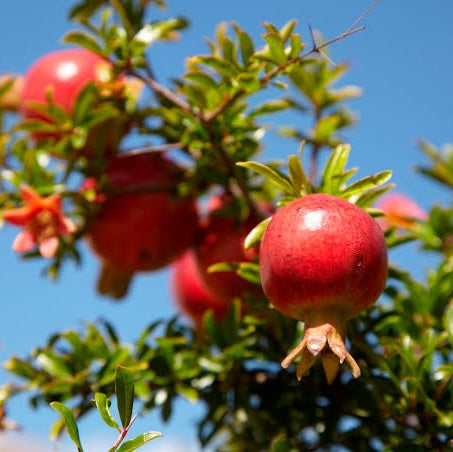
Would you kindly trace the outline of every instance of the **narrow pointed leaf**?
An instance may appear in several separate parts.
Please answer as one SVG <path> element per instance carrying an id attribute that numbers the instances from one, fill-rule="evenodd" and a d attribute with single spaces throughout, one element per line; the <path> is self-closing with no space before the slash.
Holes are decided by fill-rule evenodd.
<path id="1" fill-rule="evenodd" d="M 247 236 L 244 242 L 244 246 L 246 250 L 256 246 L 260 243 L 265 230 L 270 221 L 272 217 L 270 217 L 262 221 L 256 226 L 250 232 Z"/>
<path id="2" fill-rule="evenodd" d="M 332 152 L 325 166 L 322 179 L 321 186 L 321 191 L 327 193 L 335 193 L 339 183 L 339 178 L 334 176 L 342 175 L 349 156 L 350 149 L 350 145 L 340 145 L 335 148 Z"/>
<path id="3" fill-rule="evenodd" d="M 132 415 L 134 396 L 134 386 L 131 373 L 123 367 L 119 366 L 116 371 L 115 380 L 115 386 L 117 401 L 117 405 L 122 425 L 124 428 L 129 425 Z"/>
<path id="4" fill-rule="evenodd" d="M 272 61 L 280 65 L 284 64 L 287 59 L 284 48 L 283 42 L 281 38 L 278 33 L 270 33 L 263 36 L 269 46 L 269 50 Z"/>
<path id="5" fill-rule="evenodd" d="M 250 58 L 254 52 L 254 45 L 252 40 L 250 36 L 238 26 L 234 24 L 234 28 L 238 38 L 241 55 L 244 66 L 248 67 Z"/>
<path id="6" fill-rule="evenodd" d="M 78 31 L 70 31 L 63 36 L 63 42 L 76 45 L 82 47 L 102 56 L 106 56 L 106 54 L 94 37 L 84 32 Z"/>
<path id="7" fill-rule="evenodd" d="M 374 175 L 366 177 L 361 179 L 349 186 L 340 193 L 341 197 L 346 199 L 353 195 L 358 193 L 362 193 L 368 190 L 376 187 L 381 185 L 385 183 L 390 179 L 392 175 L 392 171 L 388 170 L 387 171 L 383 171 Z"/>
<path id="8" fill-rule="evenodd" d="M 257 162 L 248 161 L 250 162 L 238 162 L 237 165 L 251 170 L 261 175 L 267 179 L 271 183 L 286 194 L 290 195 L 294 195 L 294 190 L 290 182 L 283 176 L 273 169 Z"/>
<path id="9" fill-rule="evenodd" d="M 61 414 L 65 422 L 66 429 L 71 439 L 77 447 L 78 452 L 84 452 L 80 440 L 79 431 L 73 414 L 71 410 L 61 403 L 59 402 L 51 402 L 50 405 L 54 410 Z"/>
<path id="10" fill-rule="evenodd" d="M 308 191 L 309 183 L 302 165 L 300 159 L 295 155 L 290 155 L 288 161 L 288 167 L 290 179 L 296 191 L 300 194 L 306 194 Z"/>
<path id="11" fill-rule="evenodd" d="M 95 400 L 96 406 L 101 417 L 104 422 L 109 426 L 116 429 L 119 429 L 119 427 L 110 411 L 109 406 L 109 401 L 106 395 L 102 393 L 95 393 Z"/>
<path id="12" fill-rule="evenodd" d="M 134 451 L 145 444 L 155 439 L 163 436 L 162 433 L 155 431 L 150 431 L 142 434 L 134 438 L 123 443 L 115 452 L 129 452 Z"/>

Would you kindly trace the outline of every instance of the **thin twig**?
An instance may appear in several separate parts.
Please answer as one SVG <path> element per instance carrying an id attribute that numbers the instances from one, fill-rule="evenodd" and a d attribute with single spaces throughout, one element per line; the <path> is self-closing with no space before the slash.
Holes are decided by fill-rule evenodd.
<path id="1" fill-rule="evenodd" d="M 132 419 L 127 427 L 122 429 L 119 429 L 119 435 L 117 439 L 111 449 L 116 450 L 123 440 L 129 430 L 135 421 L 138 416 L 138 413 L 136 413 Z"/>
<path id="2" fill-rule="evenodd" d="M 145 146 L 144 147 L 136 148 L 128 150 L 118 156 L 125 155 L 132 155 L 152 153 L 158 153 L 176 149 L 183 149 L 183 143 L 165 143 L 165 144 Z"/>
<path id="3" fill-rule="evenodd" d="M 134 70 L 129 70 L 130 74 L 138 78 L 147 84 L 155 93 L 164 97 L 176 106 L 180 108 L 184 111 L 191 114 L 199 119 L 199 115 L 196 114 L 191 107 L 183 98 L 178 96 L 170 90 L 164 86 L 159 84 L 157 81 L 150 77 L 145 76 Z"/>

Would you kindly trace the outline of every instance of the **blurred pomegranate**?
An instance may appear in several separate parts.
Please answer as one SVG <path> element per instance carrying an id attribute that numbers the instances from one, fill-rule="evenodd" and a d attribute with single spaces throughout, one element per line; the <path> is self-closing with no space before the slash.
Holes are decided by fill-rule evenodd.
<path id="1" fill-rule="evenodd" d="M 212 310 L 214 315 L 217 320 L 222 320 L 228 311 L 229 305 L 218 299 L 212 294 L 201 279 L 198 267 L 193 250 L 187 250 L 172 266 L 171 286 L 173 291 L 178 308 L 192 320 L 197 329 L 201 329 L 204 315 L 207 311 Z"/>
<path id="2" fill-rule="evenodd" d="M 161 154 L 125 154 L 114 157 L 106 171 L 108 186 L 105 200 L 101 202 L 99 211 L 88 227 L 88 240 L 91 247 L 101 260 L 101 273 L 98 283 L 98 292 L 116 298 L 121 298 L 126 295 L 130 280 L 134 273 L 140 271 L 153 271 L 168 265 L 195 242 L 198 229 L 198 219 L 195 199 L 191 196 L 181 196 L 171 193 L 171 187 L 175 187 L 181 176 L 181 169 L 173 162 Z"/>

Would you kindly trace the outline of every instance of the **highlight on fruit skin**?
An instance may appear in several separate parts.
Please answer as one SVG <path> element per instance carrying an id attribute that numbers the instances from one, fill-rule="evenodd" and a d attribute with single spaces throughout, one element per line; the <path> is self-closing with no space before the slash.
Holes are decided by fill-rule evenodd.
<path id="1" fill-rule="evenodd" d="M 97 287 L 100 294 L 119 299 L 126 295 L 131 279 L 136 272 L 159 270 L 169 264 L 195 243 L 199 225 L 196 201 L 192 195 L 179 196 L 173 190 L 181 179 L 181 168 L 170 159 L 159 153 L 148 153 L 144 154 L 124 153 L 114 158 L 107 167 L 106 176 L 108 183 L 104 197 L 95 196 L 93 201 L 99 204 L 99 210 L 88 225 L 87 238 L 90 247 L 101 260 L 101 270 Z"/>
<path id="2" fill-rule="evenodd" d="M 203 319 L 206 313 L 211 310 L 216 320 L 220 321 L 224 318 L 228 311 L 230 304 L 220 300 L 211 293 L 201 278 L 198 266 L 193 249 L 189 249 L 178 259 L 172 264 L 171 273 L 171 289 L 175 299 L 178 309 L 192 320 L 196 329 L 201 331 L 203 327 Z"/>
<path id="3" fill-rule="evenodd" d="M 37 107 L 48 105 L 49 95 L 55 105 L 71 116 L 78 96 L 89 83 L 95 84 L 101 96 L 115 98 L 124 97 L 126 86 L 125 77 L 121 76 L 113 78 L 111 63 L 97 54 L 86 49 L 78 48 L 68 48 L 47 53 L 33 63 L 24 76 L 19 105 L 19 110 L 24 120 L 38 120 L 53 125 L 54 121 L 48 114 Z M 96 154 L 111 157 L 112 152 L 117 150 L 121 139 L 128 130 L 122 118 L 109 118 L 95 125 L 86 138 L 86 143 L 81 153 L 89 158 Z M 72 134 L 73 130 L 61 130 L 55 129 L 55 131 L 34 131 L 29 134 L 34 140 L 39 143 L 45 140 L 59 141 L 65 135 Z M 139 92 L 137 87 L 132 89 L 137 96 Z M 54 155 L 59 158 L 63 155 Z"/>
<path id="4" fill-rule="evenodd" d="M 297 379 L 301 378 L 320 355 L 328 383 L 332 382 L 338 373 L 340 364 L 346 361 L 356 379 L 360 374 L 360 368 L 345 347 L 346 323 L 376 302 L 385 287 L 388 271 L 387 251 L 383 232 L 375 220 L 359 207 L 343 199 L 327 194 L 311 194 L 285 205 L 274 214 L 263 235 L 260 250 L 260 274 L 264 291 L 275 308 L 285 315 L 304 322 L 305 332 L 302 341 L 282 362 L 284 369 L 300 356 L 296 369 Z"/>
<path id="5" fill-rule="evenodd" d="M 408 196 L 402 193 L 391 193 L 380 198 L 375 207 L 383 211 L 385 216 L 377 219 L 377 221 L 385 232 L 392 227 L 403 229 L 412 229 L 415 225 L 417 220 L 426 220 L 428 216 L 427 212 L 422 208 L 412 199 Z"/>

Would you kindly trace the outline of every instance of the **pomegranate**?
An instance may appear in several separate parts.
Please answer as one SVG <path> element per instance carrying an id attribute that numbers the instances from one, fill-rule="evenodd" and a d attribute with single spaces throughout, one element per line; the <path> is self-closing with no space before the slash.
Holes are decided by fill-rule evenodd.
<path id="1" fill-rule="evenodd" d="M 132 274 L 139 271 L 154 271 L 167 265 L 194 244 L 198 228 L 198 220 L 195 199 L 191 196 L 180 197 L 170 192 L 170 186 L 175 186 L 181 175 L 181 169 L 169 159 L 160 154 L 130 154 L 117 155 L 111 162 L 106 171 L 109 190 L 106 198 L 100 205 L 99 211 L 93 220 L 88 225 L 88 240 L 91 247 L 100 258 L 102 264 L 101 273 L 98 283 L 98 290 L 102 294 L 121 299 L 126 294 Z"/>
<path id="2" fill-rule="evenodd" d="M 360 369 L 345 347 L 346 323 L 375 302 L 385 287 L 388 271 L 387 250 L 382 230 L 374 219 L 360 208 L 340 198 L 326 194 L 311 194 L 294 201 L 277 211 L 268 225 L 262 240 L 260 250 L 260 273 L 264 291 L 275 308 L 285 315 L 305 322 L 305 333 L 301 343 L 281 362 L 284 369 L 300 355 L 301 359 L 296 369 L 298 380 L 309 369 L 320 354 L 328 382 L 332 382 L 339 371 L 339 364 L 346 360 L 356 378 L 360 375 Z"/>
<path id="3" fill-rule="evenodd" d="M 188 250 L 173 264 L 171 281 L 173 290 L 178 307 L 184 313 L 191 318 L 197 328 L 201 330 L 204 315 L 207 311 L 212 310 L 214 315 L 217 320 L 222 320 L 228 311 L 229 305 L 221 301 L 212 294 L 201 279 L 198 267 L 193 250 Z"/>
<path id="4" fill-rule="evenodd" d="M 77 97 L 89 82 L 93 82 L 113 92 L 121 90 L 123 86 L 121 79 L 111 82 L 104 80 L 104 74 L 108 73 L 111 66 L 106 60 L 94 53 L 84 49 L 66 49 L 49 53 L 35 62 L 25 75 L 20 103 L 20 109 L 23 116 L 28 119 L 39 119 L 52 123 L 51 119 L 43 112 L 36 108 L 33 103 L 47 105 L 47 97 L 50 92 L 54 103 L 68 114 L 72 114 L 74 105 Z M 119 141 L 124 133 L 124 125 L 117 120 L 107 120 L 94 127 L 87 140 L 85 155 L 90 155 L 102 148 L 102 152 L 111 153 L 112 149 L 117 149 Z M 63 134 L 40 132 L 33 132 L 32 137 L 38 142 L 45 139 L 59 140 Z"/>
<path id="5" fill-rule="evenodd" d="M 234 297 L 242 297 L 247 293 L 262 294 L 261 289 L 257 286 L 247 281 L 232 271 L 208 272 L 209 267 L 217 263 L 224 262 L 232 263 L 249 262 L 258 257 L 258 248 L 253 248 L 248 250 L 244 250 L 244 240 L 249 233 L 260 220 L 251 215 L 241 225 L 225 212 L 228 208 L 229 201 L 227 197 L 214 197 L 210 203 L 211 211 L 202 226 L 201 239 L 196 248 L 196 255 L 201 277 L 208 288 L 217 298 L 225 303 L 230 303 Z"/>

